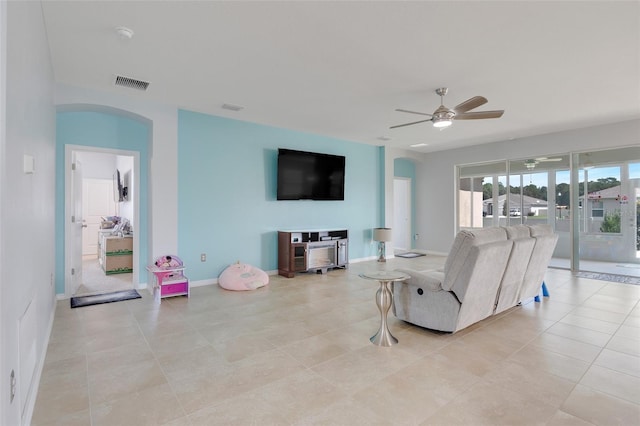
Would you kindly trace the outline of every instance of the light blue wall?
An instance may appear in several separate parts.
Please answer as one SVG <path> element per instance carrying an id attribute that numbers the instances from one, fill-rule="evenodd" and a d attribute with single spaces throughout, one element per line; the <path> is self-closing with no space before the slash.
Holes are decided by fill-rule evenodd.
<path id="1" fill-rule="evenodd" d="M 411 234 L 413 237 L 416 233 L 416 168 L 414 162 L 410 160 L 402 158 L 396 158 L 394 161 L 394 176 L 396 177 L 411 178 Z M 411 248 L 415 248 L 415 242 L 412 236 L 411 244 Z"/>
<path id="2" fill-rule="evenodd" d="M 64 219 L 65 197 L 65 145 L 76 145 L 132 151 L 138 151 L 140 155 L 140 188 L 139 192 L 140 200 L 140 223 L 135 227 L 138 233 L 140 253 L 138 254 L 140 270 L 147 264 L 148 238 L 147 226 L 148 222 L 148 148 L 150 137 L 150 130 L 148 125 L 127 117 L 109 113 L 85 111 L 81 112 L 58 112 L 56 126 L 56 279 L 56 294 L 63 294 L 65 290 L 64 276 L 65 254 L 65 223 Z M 138 282 L 146 282 L 146 273 L 135 271 L 138 275 Z"/>
<path id="3" fill-rule="evenodd" d="M 395 158 L 394 161 L 394 176 L 415 179 L 415 167 L 414 163 L 410 160 L 402 158 Z"/>
<path id="4" fill-rule="evenodd" d="M 239 261 L 270 271 L 277 270 L 277 229 L 317 229 L 346 228 L 349 232 L 349 253 L 351 260 L 375 255 L 375 248 L 371 241 L 371 229 L 380 223 L 381 200 L 379 186 L 381 181 L 380 156 L 382 151 L 377 147 L 181 110 L 178 115 L 178 254 L 185 263 L 190 280 L 204 280 L 216 278 L 230 264 Z M 341 155 L 346 156 L 345 201 L 276 201 L 277 151 L 279 147 Z M 200 253 L 207 253 L 207 262 L 200 262 Z"/>

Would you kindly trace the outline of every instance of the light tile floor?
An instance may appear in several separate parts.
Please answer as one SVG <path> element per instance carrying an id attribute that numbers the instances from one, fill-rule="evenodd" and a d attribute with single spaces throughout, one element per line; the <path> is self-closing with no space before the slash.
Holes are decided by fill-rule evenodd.
<path id="1" fill-rule="evenodd" d="M 552 297 L 514 308 L 453 335 L 420 329 L 389 316 L 390 329 L 401 343 L 389 349 L 372 345 L 368 338 L 377 330 L 380 319 L 375 300 L 376 282 L 358 278 L 358 273 L 371 269 L 404 267 L 422 269 L 442 266 L 444 257 L 430 256 L 414 259 L 391 258 L 386 264 L 367 262 L 351 264 L 348 270 L 334 270 L 324 275 L 300 274 L 291 280 L 273 275 L 269 286 L 252 292 L 229 292 L 215 286 L 193 288 L 192 296 L 166 299 L 158 306 L 145 290 L 142 299 L 70 310 L 68 301 L 59 301 L 32 421 L 34 425 L 418 425 L 631 425 L 640 423 L 640 286 L 574 278 L 568 271 L 549 269 L 546 280 Z"/>

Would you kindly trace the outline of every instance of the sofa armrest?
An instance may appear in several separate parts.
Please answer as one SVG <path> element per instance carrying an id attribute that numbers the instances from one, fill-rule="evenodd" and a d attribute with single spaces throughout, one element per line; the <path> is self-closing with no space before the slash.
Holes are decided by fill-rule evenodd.
<path id="1" fill-rule="evenodd" d="M 397 269 L 397 271 L 403 272 L 409 275 L 411 277 L 406 282 L 410 284 L 436 292 L 438 291 L 442 291 L 442 283 L 444 279 L 444 272 L 434 270 L 428 271 L 419 271 L 407 269 Z"/>

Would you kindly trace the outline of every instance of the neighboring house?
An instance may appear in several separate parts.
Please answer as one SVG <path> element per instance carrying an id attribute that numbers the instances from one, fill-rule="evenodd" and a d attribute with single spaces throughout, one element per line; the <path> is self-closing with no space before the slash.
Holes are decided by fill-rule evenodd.
<path id="1" fill-rule="evenodd" d="M 594 219 L 603 219 L 606 213 L 612 213 L 620 209 L 620 199 L 623 194 L 621 194 L 621 185 L 597 191 L 587 193 L 587 203 L 584 202 L 584 196 L 579 197 L 580 205 L 586 208 L 586 217 Z"/>
<path id="2" fill-rule="evenodd" d="M 548 210 L 548 203 L 547 201 L 524 195 L 516 194 L 510 194 L 509 199 L 509 216 L 537 216 L 546 214 Z M 486 216 L 491 216 L 495 212 L 500 216 L 504 215 L 504 206 L 507 196 L 505 194 L 498 197 L 498 204 L 497 208 L 495 207 L 492 199 L 487 199 L 483 201 L 483 214 Z"/>
<path id="3" fill-rule="evenodd" d="M 625 194 L 621 194 L 621 185 L 588 193 L 586 203 L 584 195 L 579 197 L 579 204 L 587 221 L 585 225 L 590 233 L 597 233 L 601 232 L 602 223 L 606 214 L 611 214 L 616 212 L 620 212 L 620 203 L 621 197 Z"/>

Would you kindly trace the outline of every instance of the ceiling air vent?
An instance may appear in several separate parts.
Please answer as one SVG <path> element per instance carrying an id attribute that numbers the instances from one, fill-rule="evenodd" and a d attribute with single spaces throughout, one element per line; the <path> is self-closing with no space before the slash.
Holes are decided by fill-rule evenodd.
<path id="1" fill-rule="evenodd" d="M 139 90 L 146 91 L 150 83 L 145 81 L 130 78 L 118 75 L 115 79 L 115 85 L 118 86 L 136 89 Z"/>
<path id="2" fill-rule="evenodd" d="M 233 111 L 240 111 L 245 108 L 244 107 L 236 105 L 230 104 L 226 104 L 226 103 L 222 105 L 222 108 L 225 109 Z"/>

